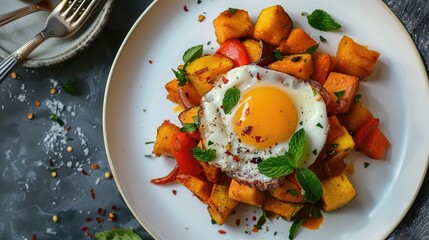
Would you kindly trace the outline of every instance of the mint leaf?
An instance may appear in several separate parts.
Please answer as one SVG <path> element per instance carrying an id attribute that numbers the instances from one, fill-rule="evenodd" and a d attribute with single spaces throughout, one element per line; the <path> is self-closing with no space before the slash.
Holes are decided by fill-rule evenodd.
<path id="1" fill-rule="evenodd" d="M 64 89 L 66 93 L 67 93 L 74 96 L 80 96 L 80 93 L 77 89 L 75 85 L 72 81 L 68 80 L 67 79 L 62 87 L 62 89 Z"/>
<path id="2" fill-rule="evenodd" d="M 340 91 L 334 92 L 334 95 L 339 99 L 344 95 L 345 91 L 346 90 L 342 90 Z"/>
<path id="3" fill-rule="evenodd" d="M 326 38 L 324 38 L 324 37 L 320 35 L 319 38 L 321 42 L 327 42 Z"/>
<path id="4" fill-rule="evenodd" d="M 288 152 L 291 156 L 291 160 L 290 164 L 295 168 L 298 168 L 300 165 L 300 161 L 304 150 L 305 144 L 305 132 L 304 128 L 301 128 L 301 129 L 294 133 L 289 143 L 289 148 Z"/>
<path id="5" fill-rule="evenodd" d="M 303 190 L 304 199 L 308 202 L 313 203 L 317 202 L 321 197 L 323 192 L 322 187 L 322 185 L 320 181 L 314 173 L 310 170 L 306 168 L 302 168 L 297 171 L 295 176 L 298 182 Z"/>
<path id="6" fill-rule="evenodd" d="M 137 234 L 130 230 L 124 229 L 111 229 L 113 230 L 109 230 L 102 232 L 96 233 L 95 236 L 96 240 L 142 240 Z"/>
<path id="7" fill-rule="evenodd" d="M 228 10 L 231 14 L 235 14 L 237 11 L 237 9 L 235 8 L 231 8 L 231 6 Z"/>
<path id="8" fill-rule="evenodd" d="M 187 77 L 186 76 L 186 71 L 182 69 L 178 69 L 176 72 L 173 68 L 172 71 L 173 71 L 175 75 L 178 80 L 178 85 L 180 86 L 184 86 L 188 81 Z"/>
<path id="9" fill-rule="evenodd" d="M 194 123 L 184 123 L 182 128 L 180 128 L 181 132 L 192 132 L 198 130 L 198 125 Z"/>
<path id="10" fill-rule="evenodd" d="M 341 25 L 334 21 L 334 20 L 326 11 L 319 9 L 315 9 L 310 15 L 306 15 L 308 23 L 314 28 L 323 31 L 333 31 L 341 29 Z"/>
<path id="11" fill-rule="evenodd" d="M 240 96 L 240 91 L 237 89 L 233 87 L 231 87 L 226 91 L 223 99 L 222 102 L 223 109 L 225 114 L 226 114 L 230 113 L 233 107 L 239 102 Z"/>
<path id="12" fill-rule="evenodd" d="M 298 229 L 299 229 L 306 219 L 305 218 L 298 220 L 294 221 L 289 231 L 289 239 L 292 240 L 293 240 L 296 234 Z"/>
<path id="13" fill-rule="evenodd" d="M 355 104 L 359 102 L 362 96 L 361 94 L 356 94 L 354 100 L 354 102 Z"/>
<path id="14" fill-rule="evenodd" d="M 254 225 L 255 228 L 260 229 L 261 229 L 264 224 L 266 223 L 267 215 L 266 211 L 262 210 L 262 214 L 258 220 L 256 225 Z"/>
<path id="15" fill-rule="evenodd" d="M 182 59 L 185 64 L 185 66 L 189 63 L 200 57 L 202 57 L 201 56 L 203 52 L 203 45 L 197 45 L 193 47 L 192 47 L 185 51 L 184 55 L 183 55 Z"/>
<path id="16" fill-rule="evenodd" d="M 198 160 L 202 162 L 208 162 L 213 161 L 216 157 L 216 150 L 212 149 L 203 149 L 199 147 L 197 147 L 191 149 L 192 155 Z"/>
<path id="17" fill-rule="evenodd" d="M 277 178 L 285 176 L 293 172 L 294 171 L 294 167 L 290 164 L 290 154 L 285 153 L 287 154 L 268 158 L 258 164 L 258 169 L 263 175 L 274 178 Z"/>

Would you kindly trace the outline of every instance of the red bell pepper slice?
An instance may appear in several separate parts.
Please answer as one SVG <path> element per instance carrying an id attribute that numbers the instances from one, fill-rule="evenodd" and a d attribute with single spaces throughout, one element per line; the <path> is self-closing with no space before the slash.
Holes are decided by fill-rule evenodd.
<path id="1" fill-rule="evenodd" d="M 163 177 L 152 179 L 150 181 L 151 183 L 158 184 L 160 185 L 169 183 L 174 181 L 179 173 L 180 171 L 180 170 L 177 164 L 175 166 L 169 174 Z"/>
<path id="2" fill-rule="evenodd" d="M 239 40 L 235 39 L 230 39 L 223 43 L 217 51 L 216 53 L 219 54 L 223 55 L 229 58 L 233 61 L 235 67 L 243 66 L 251 63 L 250 57 L 246 49 L 242 43 Z"/>
<path id="3" fill-rule="evenodd" d="M 365 138 L 368 134 L 373 128 L 377 127 L 380 121 L 378 118 L 373 118 L 370 120 L 362 126 L 357 130 L 353 137 L 353 139 L 355 143 L 355 149 L 357 150 L 361 150 L 362 145 Z"/>
<path id="4" fill-rule="evenodd" d="M 183 173 L 187 175 L 196 175 L 202 173 L 202 168 L 199 162 L 192 154 L 191 149 L 197 147 L 198 143 L 198 139 L 194 139 L 200 134 L 186 132 L 182 132 L 175 135 L 173 139 L 173 154 L 176 159 L 178 166 Z"/>

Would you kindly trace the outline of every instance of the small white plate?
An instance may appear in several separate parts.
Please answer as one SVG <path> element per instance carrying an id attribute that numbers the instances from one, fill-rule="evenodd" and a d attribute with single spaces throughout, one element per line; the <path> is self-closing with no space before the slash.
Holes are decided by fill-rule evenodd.
<path id="1" fill-rule="evenodd" d="M 48 39 L 41 45 L 25 60 L 21 64 L 21 66 L 35 68 L 47 66 L 62 62 L 74 56 L 89 45 L 92 41 L 100 32 L 106 23 L 113 4 L 113 0 L 107 0 L 105 4 L 93 21 L 86 23 L 81 30 L 75 35 L 67 39 L 60 39 L 52 38 Z M 4 59 L 26 42 L 36 35 L 44 28 L 49 12 L 45 11 L 40 11 L 31 14 L 0 27 L 0 58 Z M 13 10 L 26 6 L 24 2 L 13 0 L 0 0 L 0 14 L 6 13 Z"/>
<path id="2" fill-rule="evenodd" d="M 204 44 L 205 53 L 213 52 L 218 48 L 212 24 L 213 19 L 222 11 L 230 7 L 248 10 L 254 22 L 262 8 L 280 3 L 290 15 L 296 26 L 302 27 L 316 40 L 321 35 L 329 41 L 320 45 L 321 50 L 335 55 L 338 43 L 343 34 L 347 34 L 358 42 L 380 52 L 381 56 L 372 77 L 361 83 L 359 92 L 371 112 L 381 119 L 380 127 L 391 142 L 391 146 L 383 160 L 372 160 L 359 153 L 354 153 L 347 159 L 354 162 L 355 173 L 349 177 L 359 193 L 349 206 L 324 215 L 324 221 L 319 230 L 314 231 L 306 229 L 300 230 L 296 239 L 384 239 L 392 232 L 410 207 L 420 187 L 428 165 L 429 136 L 427 132 L 429 120 L 429 90 L 427 74 L 418 51 L 402 24 L 381 0 L 331 0 L 328 4 L 318 0 L 272 0 L 268 1 L 252 0 L 203 0 L 199 5 L 196 1 L 162 0 L 152 4 L 138 20 L 126 38 L 114 62 L 106 89 L 103 116 L 105 145 L 110 165 L 121 193 L 136 218 L 156 239 L 287 239 L 291 224 L 281 219 L 270 221 L 257 233 L 246 234 L 256 222 L 252 219 L 261 215 L 261 210 L 242 204 L 223 226 L 211 224 L 207 207 L 186 189 L 178 184 L 159 186 L 148 183 L 150 179 L 166 175 L 174 167 L 175 159 L 161 158 L 146 158 L 145 154 L 150 154 L 153 146 L 144 143 L 155 139 L 157 127 L 167 118 L 178 125 L 177 114 L 173 112 L 174 105 L 166 99 L 165 83 L 174 78 L 171 68 L 176 68 L 182 61 L 181 57 L 185 50 L 198 44 Z M 323 9 L 332 15 L 342 26 L 342 31 L 327 33 L 310 28 L 301 12 L 310 12 L 315 9 Z M 196 18 L 202 13 L 206 18 L 201 24 Z M 219 230 L 227 231 L 225 235 L 219 235 Z M 236 226 L 236 219 L 240 219 L 240 226 Z M 369 162 L 370 166 L 366 168 L 364 162 Z"/>

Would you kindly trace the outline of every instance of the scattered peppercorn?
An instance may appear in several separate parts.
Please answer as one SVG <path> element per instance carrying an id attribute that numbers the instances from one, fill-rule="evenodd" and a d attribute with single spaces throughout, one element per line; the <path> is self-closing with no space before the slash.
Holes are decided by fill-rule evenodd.
<path id="1" fill-rule="evenodd" d="M 67 148 L 67 152 L 72 152 L 73 150 L 72 146 L 68 146 Z"/>
<path id="2" fill-rule="evenodd" d="M 59 217 L 56 215 L 55 214 L 52 218 L 53 222 L 57 223 L 59 221 Z"/>
<path id="3" fill-rule="evenodd" d="M 110 179 L 111 177 L 111 173 L 109 172 L 105 172 L 104 176 L 106 179 Z"/>
<path id="4" fill-rule="evenodd" d="M 201 22 L 205 19 L 205 16 L 203 15 L 199 15 L 198 17 L 198 21 Z"/>
<path id="5" fill-rule="evenodd" d="M 18 76 L 17 76 L 16 72 L 12 72 L 11 75 L 11 76 L 13 79 L 17 79 Z"/>
<path id="6" fill-rule="evenodd" d="M 52 170 L 51 175 L 53 178 L 57 177 L 57 172 L 56 171 L 53 171 Z"/>
<path id="7" fill-rule="evenodd" d="M 99 169 L 99 165 L 94 163 L 95 164 L 91 164 L 91 168 L 94 170 L 95 170 Z"/>
<path id="8" fill-rule="evenodd" d="M 57 89 L 55 88 L 51 88 L 50 90 L 50 94 L 53 95 L 57 93 Z"/>
<path id="9" fill-rule="evenodd" d="M 34 103 L 36 107 L 40 107 L 41 106 L 41 102 L 37 100 L 34 102 Z"/>
<path id="10" fill-rule="evenodd" d="M 30 113 L 27 114 L 27 119 L 32 120 L 34 118 L 34 114 L 30 112 Z"/>

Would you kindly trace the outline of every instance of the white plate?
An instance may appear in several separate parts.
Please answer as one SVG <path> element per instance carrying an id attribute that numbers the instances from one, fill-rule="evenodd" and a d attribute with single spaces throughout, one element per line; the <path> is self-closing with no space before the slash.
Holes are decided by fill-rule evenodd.
<path id="1" fill-rule="evenodd" d="M 47 66 L 62 62 L 74 56 L 88 46 L 100 32 L 106 23 L 113 4 L 113 0 L 107 0 L 106 3 L 92 22 L 88 22 L 77 34 L 70 38 L 66 39 L 60 39 L 54 38 L 48 39 L 41 45 L 25 60 L 21 64 L 21 66 L 34 68 Z M 31 14 L 0 27 L 0 58 L 4 59 L 26 42 L 32 38 L 44 28 L 49 12 L 45 11 L 39 11 Z M 0 0 L 0 14 L 2 14 L 26 6 L 24 2 L 13 0 Z M 53 0 L 53 2 L 60 2 L 60 0 Z"/>
<path id="2" fill-rule="evenodd" d="M 179 185 L 157 186 L 149 183 L 149 179 L 164 176 L 172 169 L 175 160 L 163 158 L 157 159 L 144 157 L 152 151 L 152 146 L 144 143 L 155 139 L 156 129 L 166 118 L 178 124 L 177 113 L 173 112 L 174 105 L 165 99 L 166 93 L 163 85 L 174 77 L 171 69 L 180 64 L 183 52 L 190 47 L 201 43 L 205 44 L 205 52 L 212 52 L 218 47 L 212 25 L 213 19 L 222 11 L 230 7 L 246 9 L 254 22 L 261 8 L 280 3 L 290 15 L 296 25 L 304 28 L 317 41 L 322 34 L 329 41 L 320 45 L 321 50 L 335 54 L 337 45 L 343 34 L 347 34 L 357 41 L 380 52 L 381 56 L 372 77 L 361 83 L 360 93 L 371 111 L 382 120 L 380 127 L 390 140 L 391 145 L 383 161 L 370 160 L 360 153 L 353 153 L 348 160 L 354 161 L 355 173 L 350 177 L 359 194 L 347 207 L 324 215 L 324 221 L 319 230 L 300 230 L 297 239 L 383 239 L 397 226 L 412 203 L 420 187 L 427 168 L 429 137 L 426 130 L 429 119 L 429 91 L 427 74 L 417 50 L 401 23 L 382 1 L 368 0 L 355 1 L 333 0 L 328 4 L 315 0 L 264 1 L 252 0 L 223 1 L 219 0 L 203 1 L 199 4 L 195 1 L 168 0 L 154 2 L 138 20 L 124 42 L 112 68 L 106 90 L 104 106 L 104 136 L 109 162 L 122 195 L 135 216 L 144 227 L 157 239 L 272 239 L 277 231 L 276 239 L 287 239 L 290 223 L 281 220 L 268 222 L 269 231 L 264 229 L 258 233 L 246 234 L 256 222 L 252 220 L 253 216 L 260 217 L 259 209 L 242 205 L 224 226 L 212 225 L 205 206 L 187 190 Z M 320 32 L 309 27 L 301 13 L 310 11 L 318 8 L 326 10 L 343 26 L 341 32 L 331 33 Z M 197 20 L 199 13 L 207 17 L 201 24 Z M 241 219 L 241 226 L 236 226 L 235 219 Z M 217 230 L 224 230 L 228 234 L 220 235 Z M 365 161 L 370 163 L 369 168 L 364 168 Z M 183 11 L 186 3 L 189 12 Z M 177 195 L 173 195 L 172 190 L 177 190 Z"/>

